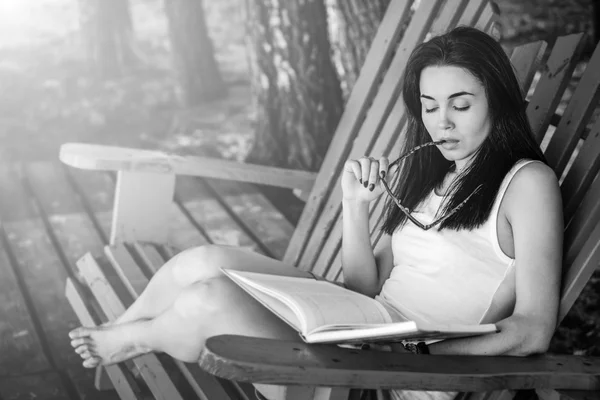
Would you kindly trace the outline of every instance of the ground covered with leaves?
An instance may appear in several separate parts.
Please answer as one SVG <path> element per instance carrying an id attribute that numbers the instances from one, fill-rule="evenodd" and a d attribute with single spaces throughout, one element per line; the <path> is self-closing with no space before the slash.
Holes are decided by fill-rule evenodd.
<path id="1" fill-rule="evenodd" d="M 204 0 L 210 33 L 214 41 L 217 59 L 228 88 L 228 95 L 222 100 L 192 108 L 182 109 L 179 104 L 176 78 L 173 70 L 162 2 L 158 0 L 131 0 L 135 34 L 137 61 L 122 77 L 102 80 L 93 77 L 84 61 L 78 25 L 77 0 L 11 0 L 0 3 L 0 157 L 3 163 L 55 158 L 62 143 L 74 141 L 169 150 L 184 154 L 209 154 L 242 161 L 251 144 L 255 120 L 249 83 L 248 61 L 245 50 L 243 0 Z M 592 35 L 591 0 L 530 0 L 497 0 L 502 13 L 503 43 L 508 47 L 538 39 L 552 40 L 556 35 L 584 31 Z M 600 277 L 597 273 L 557 333 L 552 346 L 552 351 L 600 355 Z M 300 206 L 286 211 L 292 220 L 298 218 Z"/>

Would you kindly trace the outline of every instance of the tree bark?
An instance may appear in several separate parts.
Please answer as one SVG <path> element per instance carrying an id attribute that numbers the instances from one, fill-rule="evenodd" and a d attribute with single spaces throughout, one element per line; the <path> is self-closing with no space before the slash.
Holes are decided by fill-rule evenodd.
<path id="1" fill-rule="evenodd" d="M 390 0 L 335 0 L 332 9 L 338 23 L 337 31 L 333 35 L 336 39 L 336 49 L 335 56 L 339 60 L 341 81 L 342 87 L 346 96 L 349 94 L 357 79 L 375 34 L 389 4 Z"/>
<path id="2" fill-rule="evenodd" d="M 190 106 L 220 98 L 227 92 L 214 55 L 214 47 L 207 28 L 202 0 L 165 0 L 164 4 L 167 17 L 175 66 L 178 73 L 183 104 Z"/>
<path id="3" fill-rule="evenodd" d="M 133 31 L 131 13 L 128 0 L 80 0 L 80 21 L 83 37 L 83 41 L 88 60 L 94 70 L 102 77 L 112 77 L 121 75 L 124 69 L 135 61 L 135 55 L 133 49 Z"/>
<path id="4" fill-rule="evenodd" d="M 318 170 L 334 132 L 342 110 L 342 99 L 339 81 L 331 59 L 331 48 L 328 36 L 326 9 L 323 0 L 285 1 L 267 0 L 247 0 L 248 24 L 253 92 L 257 115 L 257 121 L 255 141 L 247 160 L 253 162 L 307 170 Z"/>

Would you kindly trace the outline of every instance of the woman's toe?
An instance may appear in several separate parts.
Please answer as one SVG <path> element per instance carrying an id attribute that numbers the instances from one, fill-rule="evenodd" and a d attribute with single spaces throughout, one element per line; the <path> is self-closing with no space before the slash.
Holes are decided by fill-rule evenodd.
<path id="1" fill-rule="evenodd" d="M 75 348 L 75 349 L 81 346 L 85 346 L 91 344 L 92 342 L 93 341 L 89 338 L 79 338 L 71 340 L 71 347 Z"/>
<path id="2" fill-rule="evenodd" d="M 79 338 L 88 337 L 91 335 L 91 330 L 87 328 L 83 327 L 79 327 L 69 332 L 69 336 L 71 339 L 75 339 Z"/>
<path id="3" fill-rule="evenodd" d="M 95 357 L 91 357 L 86 359 L 83 361 L 83 366 L 86 368 L 94 368 L 99 365 L 100 361 L 100 359 Z"/>

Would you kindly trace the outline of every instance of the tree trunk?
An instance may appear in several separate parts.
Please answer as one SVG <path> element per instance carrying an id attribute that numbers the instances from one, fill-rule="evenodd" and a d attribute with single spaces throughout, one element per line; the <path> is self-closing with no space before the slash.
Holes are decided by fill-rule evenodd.
<path id="1" fill-rule="evenodd" d="M 337 22 L 337 32 L 333 32 L 332 36 L 336 38 L 336 50 L 335 55 L 341 67 L 341 79 L 342 87 L 346 96 L 349 94 L 357 79 L 375 34 L 389 4 L 390 0 L 335 0 L 335 4 L 332 4 L 333 16 Z"/>
<path id="2" fill-rule="evenodd" d="M 127 0 L 80 0 L 80 22 L 82 30 L 84 46 L 88 60 L 93 69 L 102 77 L 112 77 L 121 75 L 126 67 L 134 62 L 135 58 L 133 48 L 133 32 L 130 8 Z"/>
<path id="3" fill-rule="evenodd" d="M 330 56 L 331 47 L 328 36 L 326 10 L 323 0 L 287 1 L 247 0 L 247 6 L 251 47 L 250 52 L 254 100 L 257 111 L 256 139 L 247 161 L 315 171 L 319 168 L 341 114 L 342 104 L 340 84 Z"/>
<path id="4" fill-rule="evenodd" d="M 226 89 L 215 58 L 213 44 L 209 36 L 205 18 L 202 0 L 165 0 L 164 4 L 167 17 L 174 59 L 179 78 L 183 103 L 187 106 L 192 106 L 207 101 L 214 100 L 225 95 Z"/>

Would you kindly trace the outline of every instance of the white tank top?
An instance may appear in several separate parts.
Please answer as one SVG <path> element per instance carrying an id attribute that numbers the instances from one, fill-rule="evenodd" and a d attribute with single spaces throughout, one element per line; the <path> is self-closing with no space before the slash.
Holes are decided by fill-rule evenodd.
<path id="1" fill-rule="evenodd" d="M 432 229 L 424 231 L 409 221 L 392 234 L 391 242 L 394 264 L 391 274 L 384 284 L 380 295 L 376 297 L 386 308 L 394 310 L 410 320 L 446 323 L 478 324 L 484 322 L 495 322 L 511 312 L 515 302 L 514 279 L 514 261 L 502 252 L 497 237 L 497 219 L 499 207 L 508 186 L 515 173 L 533 160 L 521 160 L 508 172 L 501 185 L 488 220 L 481 227 L 471 230 Z M 445 198 L 433 192 L 412 215 L 425 224 L 433 221 Z"/>
<path id="2" fill-rule="evenodd" d="M 446 323 L 480 324 L 497 321 L 510 315 L 516 301 L 514 274 L 515 262 L 501 251 L 497 234 L 497 216 L 502 199 L 514 175 L 533 160 L 521 160 L 514 165 L 503 180 L 488 219 L 481 227 L 471 230 L 432 229 L 424 231 L 409 221 L 401 228 L 394 232 L 391 239 L 394 267 L 376 299 L 387 308 L 395 321 L 394 312 L 401 319 Z M 392 400 L 452 400 L 458 392 L 420 391 L 393 390 L 389 392 Z M 413 215 L 423 224 L 432 223 L 445 198 L 432 192 Z"/>

